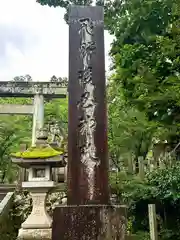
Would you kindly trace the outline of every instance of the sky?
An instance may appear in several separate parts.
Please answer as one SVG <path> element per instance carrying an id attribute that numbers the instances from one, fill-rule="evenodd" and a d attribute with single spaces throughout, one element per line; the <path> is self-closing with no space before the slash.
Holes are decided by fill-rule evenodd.
<path id="1" fill-rule="evenodd" d="M 37 0 L 0 0 L 0 81 L 5 81 L 12 80 L 13 77 L 27 74 L 31 75 L 34 81 L 46 81 L 50 80 L 51 76 L 55 75 L 58 77 L 68 77 L 68 25 L 63 21 L 64 11 L 62 8 L 51 8 L 47 6 L 42 6 L 35 1 Z M 108 54 L 113 37 L 106 32 L 105 33 L 105 42 L 106 70 L 107 72 L 111 61 Z"/>

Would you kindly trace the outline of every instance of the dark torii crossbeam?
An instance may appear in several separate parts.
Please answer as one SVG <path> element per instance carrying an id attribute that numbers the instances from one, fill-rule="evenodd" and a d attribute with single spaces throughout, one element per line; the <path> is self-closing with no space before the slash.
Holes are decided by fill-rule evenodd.
<path id="1" fill-rule="evenodd" d="M 46 98 L 64 98 L 66 97 L 67 89 L 67 82 L 63 81 L 54 83 L 52 82 L 23 82 L 5 81 L 1 81 L 0 84 L 0 97 L 34 97 L 35 94 L 41 94 Z"/>
<path id="2" fill-rule="evenodd" d="M 53 219 L 53 223 L 52 240 L 107 240 L 114 239 L 125 240 L 126 216 L 126 208 L 122 206 L 114 206 L 110 204 L 108 173 L 109 172 L 107 138 L 107 119 L 105 85 L 105 71 L 104 48 L 104 24 L 103 7 L 71 6 L 69 12 L 69 112 L 68 150 L 68 189 L 67 206 L 60 206 L 55 209 Z"/>

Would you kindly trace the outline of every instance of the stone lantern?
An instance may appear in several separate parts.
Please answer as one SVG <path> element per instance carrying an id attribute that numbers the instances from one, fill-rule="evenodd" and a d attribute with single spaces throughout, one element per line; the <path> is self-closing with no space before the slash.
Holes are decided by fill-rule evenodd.
<path id="1" fill-rule="evenodd" d="M 29 170 L 28 181 L 22 183 L 22 188 L 27 189 L 31 193 L 33 205 L 31 214 L 28 217 L 24 223 L 23 222 L 19 231 L 18 239 L 29 240 L 36 239 L 51 240 L 51 231 L 52 219 L 48 214 L 46 210 L 46 201 L 47 193 L 55 187 L 55 183 L 52 179 L 52 168 L 58 167 L 64 167 L 64 163 L 63 152 L 59 151 L 55 149 L 47 143 L 48 133 L 45 129 L 40 129 L 37 137 L 36 146 L 28 148 L 25 152 L 19 152 L 12 154 L 12 162 L 13 162 L 21 167 Z"/>

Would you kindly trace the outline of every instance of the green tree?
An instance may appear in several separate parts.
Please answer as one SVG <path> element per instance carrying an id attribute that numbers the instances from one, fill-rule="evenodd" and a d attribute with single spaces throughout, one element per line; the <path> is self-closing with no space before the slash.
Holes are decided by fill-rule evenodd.
<path id="1" fill-rule="evenodd" d="M 48 102 L 45 105 L 45 123 L 46 125 L 50 124 L 54 122 L 57 122 L 59 126 L 61 134 L 65 139 L 67 137 L 68 117 L 68 103 L 67 99 L 55 99 Z"/>
<path id="2" fill-rule="evenodd" d="M 111 54 L 113 61 L 113 68 L 116 72 L 115 81 L 117 85 L 121 87 L 124 97 L 129 104 L 135 106 L 147 115 L 148 120 L 158 122 L 165 129 L 166 137 L 169 142 L 177 144 L 179 132 L 180 106 L 180 94 L 179 96 L 180 86 L 179 81 L 180 57 L 180 30 L 179 26 L 180 2 L 176 0 L 169 1 L 167 0 L 162 1 L 158 0 L 127 0 L 123 1 L 107 1 L 106 16 L 106 25 L 109 31 L 116 36 L 112 45 Z"/>
<path id="3" fill-rule="evenodd" d="M 125 99 L 122 91 L 121 87 L 117 87 L 117 85 L 114 81 L 113 77 L 112 77 L 108 86 L 108 112 L 109 130 L 108 135 L 110 154 L 112 160 L 118 169 L 119 167 L 119 163 L 120 159 L 134 156 L 134 160 L 137 164 L 138 160 L 138 157 L 141 156 L 145 159 L 146 156 L 150 147 L 152 147 L 152 139 L 155 135 L 158 128 L 157 124 L 153 122 L 148 120 L 144 112 L 141 112 L 136 108 L 128 104 Z"/>
<path id="4" fill-rule="evenodd" d="M 59 6 L 67 9 L 68 6 L 72 4 L 77 5 L 93 5 L 91 4 L 95 1 L 91 0 L 37 0 L 37 2 L 43 5 L 47 5 L 57 7 Z M 104 3 L 104 1 L 102 0 L 96 0 L 96 4 L 99 5 L 103 5 Z"/>
<path id="5" fill-rule="evenodd" d="M 12 115 L 7 114 L 3 115 L 0 115 L 0 160 L 1 182 L 11 182 L 15 180 L 17 180 L 18 172 L 18 168 L 14 165 L 11 162 L 11 160 L 10 153 L 19 150 L 20 144 L 24 142 L 31 143 L 31 139 L 32 117 L 28 116 Z M 0 98 L 0 104 L 24 104 L 31 103 L 31 99 L 21 98 Z"/>
<path id="6" fill-rule="evenodd" d="M 32 82 L 32 77 L 28 74 L 27 74 L 23 76 L 18 76 L 14 77 L 12 81 L 15 82 Z"/>
<path id="7" fill-rule="evenodd" d="M 157 169 L 147 174 L 144 180 L 140 180 L 137 176 L 133 176 L 127 175 L 121 172 L 117 174 L 111 174 L 111 185 L 113 193 L 116 193 L 120 201 L 128 205 L 129 207 L 128 211 L 130 227 L 129 232 L 137 234 L 138 239 L 147 239 L 139 237 L 149 232 L 148 211 L 148 204 L 156 204 L 157 219 L 158 225 L 158 229 L 159 239 L 166 240 L 171 240 L 180 239 L 179 227 L 180 223 L 179 217 L 180 211 L 180 166 L 178 162 L 172 166 L 168 168 L 162 169 Z"/>
<path id="8" fill-rule="evenodd" d="M 70 5 L 84 5 L 88 6 L 92 5 L 94 1 L 92 0 L 36 0 L 36 2 L 40 3 L 42 5 L 47 5 L 51 7 L 53 6 L 54 7 L 61 7 L 67 10 L 66 11 L 64 18 L 67 23 L 68 21 L 68 9 Z M 95 0 L 96 5 L 100 5 L 103 6 L 104 4 L 104 0 Z"/>

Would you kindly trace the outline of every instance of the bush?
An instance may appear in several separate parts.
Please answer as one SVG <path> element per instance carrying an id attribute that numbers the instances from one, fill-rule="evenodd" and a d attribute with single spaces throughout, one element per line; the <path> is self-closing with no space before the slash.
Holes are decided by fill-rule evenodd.
<path id="1" fill-rule="evenodd" d="M 180 164 L 177 163 L 171 167 L 164 169 L 158 169 L 152 172 L 148 173 L 143 181 L 136 176 L 129 175 L 124 173 L 112 174 L 111 173 L 110 180 L 113 194 L 116 194 L 118 199 L 129 206 L 128 217 L 130 222 L 131 222 L 129 231 L 136 234 L 140 234 L 138 239 L 141 239 L 142 231 L 146 235 L 147 232 L 149 232 L 148 209 L 148 204 L 156 204 L 157 217 L 158 229 L 160 239 L 167 240 L 167 239 L 176 240 L 180 240 L 180 175 Z M 142 239 L 144 240 L 148 237 L 144 237 Z"/>

